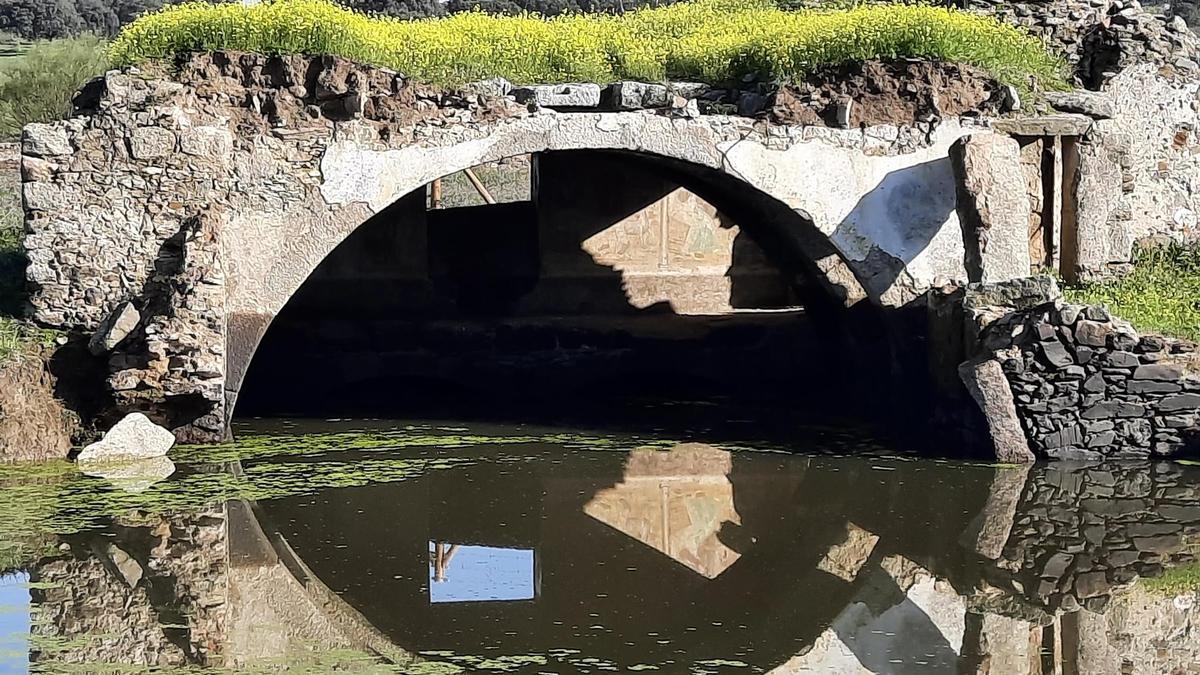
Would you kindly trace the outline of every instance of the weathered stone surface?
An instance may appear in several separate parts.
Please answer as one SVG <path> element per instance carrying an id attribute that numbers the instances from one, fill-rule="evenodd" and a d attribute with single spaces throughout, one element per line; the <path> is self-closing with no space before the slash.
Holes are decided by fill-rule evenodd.
<path id="1" fill-rule="evenodd" d="M 1056 342 L 1047 342 L 1039 344 L 1042 355 L 1048 364 L 1057 368 L 1065 368 L 1074 363 L 1074 359 L 1063 344 Z"/>
<path id="2" fill-rule="evenodd" d="M 174 152 L 176 148 L 177 138 L 172 131 L 159 127 L 141 127 L 132 130 L 129 137 L 130 152 L 135 159 L 144 160 L 162 158 Z"/>
<path id="3" fill-rule="evenodd" d="M 1034 117 L 1025 117 L 995 120 L 992 125 L 996 131 L 1015 136 L 1082 136 L 1090 130 L 1093 124 L 1092 118 L 1085 115 L 1069 114 L 1059 114 Z"/>
<path id="4" fill-rule="evenodd" d="M 1167 412 L 1190 411 L 1200 409 L 1200 394 L 1193 394 L 1189 393 L 1166 397 L 1159 402 L 1157 408 L 1160 411 Z"/>
<path id="5" fill-rule="evenodd" d="M 464 89 L 469 92 L 486 97 L 501 97 L 508 96 L 514 88 L 511 82 L 502 77 L 496 77 L 490 79 L 472 82 L 464 86 Z"/>
<path id="6" fill-rule="evenodd" d="M 215 127 L 202 126 L 182 130 L 179 135 L 179 145 L 182 152 L 192 156 L 209 158 L 226 156 L 233 151 L 233 136 L 227 129 Z"/>
<path id="7" fill-rule="evenodd" d="M 634 110 L 666 107 L 669 103 L 670 94 L 666 85 L 629 81 L 622 81 L 609 85 L 608 91 L 613 107 L 619 110 Z"/>
<path id="8" fill-rule="evenodd" d="M 1028 217 L 1030 206 L 1020 162 L 1020 147 L 1015 139 L 996 134 L 966 136 L 951 146 L 950 155 L 957 182 L 957 210 L 963 231 L 968 277 L 973 282 L 993 283 L 1028 276 L 1030 267 L 1028 236 Z"/>
<path id="9" fill-rule="evenodd" d="M 127 302 L 119 305 L 109 317 L 105 319 L 89 341 L 89 351 L 96 356 L 110 352 L 126 338 L 138 325 L 141 320 L 141 315 L 131 303 Z"/>
<path id="10" fill-rule="evenodd" d="M 22 133 L 22 154 L 38 157 L 51 157 L 72 154 L 73 148 L 66 129 L 59 125 L 35 123 L 26 126 Z"/>
<path id="11" fill-rule="evenodd" d="M 1075 249 L 1067 254 L 1074 268 L 1064 270 L 1069 279 L 1086 279 L 1104 275 L 1111 261 L 1129 260 L 1131 253 L 1132 240 L 1124 224 L 1128 214 L 1122 207 L 1124 176 L 1122 165 L 1126 163 L 1130 140 L 1124 132 L 1107 131 L 1091 133 L 1075 145 L 1076 153 L 1073 171 L 1067 177 L 1067 198 L 1073 205 Z"/>
<path id="12" fill-rule="evenodd" d="M 1111 99 L 1103 93 L 1083 90 L 1064 92 L 1045 92 L 1046 100 L 1054 107 L 1061 112 L 1082 114 L 1097 119 L 1108 119 L 1114 117 L 1116 113 L 1116 109 Z"/>
<path id="13" fill-rule="evenodd" d="M 1061 297 L 1061 291 L 1055 279 L 1047 276 L 1017 278 L 1003 282 L 990 284 L 973 283 L 968 286 L 964 299 L 964 306 L 968 309 L 980 309 L 990 307 L 997 307 L 1021 310 L 1033 308 L 1050 303 Z"/>
<path id="14" fill-rule="evenodd" d="M 959 367 L 960 377 L 987 420 L 989 430 L 995 455 L 998 461 L 1009 463 L 1025 463 L 1035 460 L 1018 419 L 1012 393 L 999 361 L 988 360 L 980 363 L 965 363 Z"/>
<path id="15" fill-rule="evenodd" d="M 142 413 L 132 413 L 124 418 L 107 433 L 102 440 L 85 447 L 76 460 L 81 463 L 100 461 L 116 461 L 151 458 L 165 456 L 175 442 L 175 437 L 171 432 L 153 423 Z"/>
<path id="16" fill-rule="evenodd" d="M 1169 364 L 1153 364 L 1137 366 L 1133 374 L 1133 380 L 1175 381 L 1179 379 L 1183 373 L 1182 368 Z"/>
<path id="17" fill-rule="evenodd" d="M 601 98 L 601 86 L 591 83 L 570 83 L 555 85 L 540 85 L 513 89 L 511 93 L 518 102 L 535 104 L 540 107 L 555 108 L 594 108 L 599 106 Z"/>
<path id="18" fill-rule="evenodd" d="M 1079 322 L 1076 326 L 1075 331 L 1075 337 L 1078 342 L 1086 346 L 1101 347 L 1106 346 L 1108 337 L 1112 332 L 1112 327 L 1105 323 L 1084 320 Z"/>

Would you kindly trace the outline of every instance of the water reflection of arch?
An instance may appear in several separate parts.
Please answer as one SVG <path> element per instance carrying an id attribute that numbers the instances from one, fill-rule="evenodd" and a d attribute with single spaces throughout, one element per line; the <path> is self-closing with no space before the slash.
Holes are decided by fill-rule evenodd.
<path id="1" fill-rule="evenodd" d="M 819 481 L 780 466 L 796 458 L 725 453 L 725 468 L 714 470 L 712 461 L 678 462 L 672 483 L 685 494 L 728 495 L 735 518 L 725 518 L 716 531 L 701 531 L 709 550 L 724 549 L 737 558 L 708 568 L 694 560 L 681 562 L 645 540 L 656 536 L 651 526 L 634 536 L 631 521 L 653 522 L 661 513 L 627 514 L 624 522 L 596 506 L 639 480 L 667 477 L 671 462 L 638 473 L 639 455 L 587 453 L 587 472 L 572 473 L 546 461 L 518 465 L 484 461 L 456 471 L 454 476 L 433 474 L 398 485 L 376 485 L 339 491 L 334 502 L 312 506 L 299 499 L 270 504 L 268 515 L 314 573 L 385 636 L 405 648 L 437 649 L 472 644 L 476 653 L 519 654 L 542 652 L 552 645 L 578 649 L 591 656 L 611 653 L 612 630 L 623 628 L 622 641 L 646 663 L 668 663 L 681 657 L 745 659 L 776 666 L 807 650 L 854 598 L 862 598 L 870 571 L 901 550 L 912 559 L 934 561 L 965 555 L 955 542 L 971 516 L 982 507 L 991 470 L 981 470 L 954 487 L 941 484 L 913 463 L 839 472 L 821 471 Z M 541 584 L 534 603 L 464 603 L 433 606 L 428 599 L 428 545 L 435 541 L 537 550 Z M 891 504 L 946 513 L 945 517 L 888 517 Z M 883 602 L 903 602 L 905 590 L 883 589 Z M 723 625 L 705 625 L 699 618 L 721 614 Z M 870 532 L 872 541 L 850 542 L 855 531 Z"/>
<path id="2" fill-rule="evenodd" d="M 1195 559 L 1200 546 L 1200 469 L 1162 462 L 1040 466 L 1023 470 L 980 467 L 941 472 L 928 463 L 884 461 L 852 464 L 822 458 L 743 460 L 737 454 L 724 467 L 694 466 L 700 486 L 729 480 L 740 526 L 721 526 L 718 540 L 740 556 L 711 580 L 643 542 L 585 513 L 595 535 L 575 557 L 621 561 L 623 550 L 640 551 L 669 590 L 692 594 L 679 601 L 719 602 L 722 590 L 756 582 L 770 590 L 741 602 L 747 628 L 725 625 L 741 649 L 752 648 L 771 663 L 788 658 L 782 674 L 829 664 L 876 665 L 896 643 L 863 644 L 863 619 L 916 619 L 921 630 L 906 646 L 939 653 L 943 666 L 961 640 L 964 661 L 991 659 L 992 672 L 1025 672 L 1041 648 L 1057 645 L 1050 656 L 1080 672 L 1117 672 L 1127 660 L 1152 673 L 1200 659 L 1200 643 L 1186 639 L 1163 646 L 1161 625 L 1200 626 L 1200 608 L 1189 608 L 1126 586 L 1119 570 L 1152 576 L 1165 566 Z M 295 550 L 277 529 L 260 522 L 251 504 L 235 503 L 150 523 L 140 519 L 62 538 L 69 549 L 30 568 L 30 580 L 45 584 L 32 592 L 32 605 L 48 621 L 42 635 L 66 638 L 57 662 L 146 664 L 194 660 L 201 666 L 226 643 L 229 657 L 282 655 L 292 646 L 338 648 L 380 653 L 402 663 L 408 658 L 375 623 L 379 604 L 362 603 L 363 588 L 342 598 L 326 585 L 340 581 L 321 568 L 359 563 L 344 538 L 323 550 L 299 538 Z M 481 496 L 497 494 L 528 503 L 520 489 L 537 489 L 546 513 L 585 504 L 629 481 L 632 463 L 619 453 L 581 453 L 591 458 L 584 474 L 604 479 L 580 480 L 564 470 L 535 472 L 526 464 L 493 464 L 473 474 L 478 479 L 518 478 L 502 489 L 441 490 L 448 486 L 426 483 L 408 503 L 464 501 L 475 506 L 453 519 L 412 512 L 427 531 L 453 538 L 494 536 L 487 526 L 520 514 L 521 508 L 496 511 Z M 931 586 L 904 582 L 919 565 L 942 584 L 942 608 L 959 612 L 939 637 L 928 630 L 939 616 L 917 595 Z M 517 527 L 505 535 L 513 545 L 535 543 L 563 532 Z M 622 580 L 620 568 L 567 589 L 576 597 Z M 375 523 L 375 535 L 388 537 L 407 503 L 399 503 Z M 781 460 L 805 464 L 796 481 L 772 481 Z M 1053 555 L 1073 546 L 1075 559 L 1062 572 L 1047 573 Z M 631 476 L 671 475 L 672 466 L 649 464 Z M 1082 535 L 1074 518 L 1102 529 L 1103 537 Z M 1067 591 L 1079 593 L 1083 610 L 1071 612 Z M 788 649 L 806 650 L 819 629 L 815 649 L 791 660 Z M 105 633 L 101 646 L 75 637 Z M 1053 594 L 1038 596 L 1041 580 L 1050 580 Z M 789 551 L 818 551 L 829 544 L 822 555 L 788 556 Z M 680 472 L 681 494 L 687 494 L 688 474 Z M 572 551 L 559 551 L 557 561 L 571 560 Z M 816 543 L 795 546 L 797 534 Z M 353 507 L 335 519 L 353 519 Z M 380 485 L 386 498 L 400 493 Z M 1099 612 L 1111 601 L 1118 611 Z M 238 652 L 249 644 L 259 653 Z M 980 563 L 971 575 L 968 560 Z"/>

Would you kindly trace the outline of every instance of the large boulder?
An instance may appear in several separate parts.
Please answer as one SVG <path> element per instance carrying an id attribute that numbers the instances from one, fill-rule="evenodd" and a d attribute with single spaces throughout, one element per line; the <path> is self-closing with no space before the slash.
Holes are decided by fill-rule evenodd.
<path id="1" fill-rule="evenodd" d="M 78 463 L 125 461 L 129 460 L 153 458 L 165 456 L 175 443 L 175 437 L 171 432 L 157 425 L 140 413 L 133 413 L 126 416 L 105 435 L 103 439 L 84 448 L 77 458 Z"/>

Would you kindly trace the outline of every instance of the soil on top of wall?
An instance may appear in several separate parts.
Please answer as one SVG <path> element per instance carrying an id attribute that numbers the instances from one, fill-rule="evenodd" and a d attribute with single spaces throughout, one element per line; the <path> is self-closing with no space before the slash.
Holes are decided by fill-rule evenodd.
<path id="1" fill-rule="evenodd" d="M 873 61 L 823 68 L 801 82 L 780 87 L 770 112 L 772 119 L 780 123 L 812 125 L 839 126 L 839 109 L 846 101 L 852 101 L 848 126 L 855 127 L 885 124 L 899 125 L 949 116 L 998 115 L 1004 111 L 1004 87 L 984 71 L 971 66 L 940 62 L 905 60 L 892 62 Z"/>
<path id="2" fill-rule="evenodd" d="M 211 102 L 222 114 L 240 110 L 236 123 L 250 133 L 282 128 L 306 128 L 358 117 L 391 127 L 410 127 L 423 124 L 476 123 L 531 114 L 531 106 L 517 103 L 506 82 L 495 80 L 451 87 L 423 84 L 395 72 L 332 56 L 266 55 L 225 52 L 181 54 L 174 62 L 149 63 L 140 68 L 140 78 L 168 80 L 184 85 L 202 102 Z M 892 61 L 874 61 L 821 68 L 800 82 L 783 83 L 753 80 L 724 85 L 685 83 L 650 83 L 658 92 L 632 108 L 679 116 L 719 114 L 765 119 L 774 123 L 853 128 L 885 124 L 901 126 L 951 116 L 998 115 L 1007 110 L 1006 88 L 980 68 L 952 63 L 908 59 Z M 629 98 L 612 95 L 614 85 L 607 86 L 598 105 L 585 108 L 594 112 L 630 110 Z M 84 112 L 97 106 L 105 83 L 98 79 L 84 88 L 74 103 Z M 839 119 L 839 110 L 847 100 L 852 102 L 848 119 Z"/>

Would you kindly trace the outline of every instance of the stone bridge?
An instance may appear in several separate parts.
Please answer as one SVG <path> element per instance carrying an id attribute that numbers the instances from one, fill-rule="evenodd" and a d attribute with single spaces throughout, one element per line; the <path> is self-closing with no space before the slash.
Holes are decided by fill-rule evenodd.
<path id="1" fill-rule="evenodd" d="M 655 311 L 688 317 L 723 317 L 767 310 L 834 310 L 856 306 L 886 311 L 922 307 L 929 290 L 972 281 L 1003 281 L 1051 265 L 1071 276 L 1101 273 L 1127 258 L 1137 228 L 1119 217 L 1120 202 L 1135 174 L 1129 149 L 1092 130 L 1108 112 L 994 119 L 1012 95 L 993 83 L 961 115 L 839 128 L 740 114 L 699 85 L 585 84 L 510 90 L 504 82 L 477 83 L 458 90 L 430 89 L 392 73 L 332 59 L 199 54 L 170 73 L 113 72 L 80 91 L 72 120 L 27 127 L 22 142 L 31 306 L 37 322 L 90 336 L 92 352 L 106 359 L 113 411 L 145 410 L 185 439 L 210 440 L 224 436 L 257 349 L 273 323 L 291 351 L 261 367 L 282 382 L 301 367 L 396 340 L 395 317 L 622 315 L 640 322 Z M 426 187 L 460 171 L 515 158 L 532 158 L 527 196 L 485 209 L 431 209 Z M 410 372 L 412 355 L 383 362 L 375 357 L 338 361 L 336 372 Z M 490 357 L 444 367 L 472 374 L 499 361 Z M 326 352 L 314 352 L 315 335 L 341 335 Z M 370 337 L 348 323 L 363 316 L 373 319 Z M 697 318 L 686 329 L 713 336 L 713 325 Z M 779 377 L 818 376 L 797 366 Z M 275 321 L 290 306 L 291 322 Z M 844 123 L 857 119 L 847 103 Z"/>

